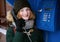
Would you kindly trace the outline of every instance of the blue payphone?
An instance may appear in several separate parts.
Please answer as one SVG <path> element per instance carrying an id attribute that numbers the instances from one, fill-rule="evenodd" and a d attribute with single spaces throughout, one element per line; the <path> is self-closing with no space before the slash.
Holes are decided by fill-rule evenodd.
<path id="1" fill-rule="evenodd" d="M 50 31 L 54 31 L 58 29 L 55 27 L 59 26 L 57 25 L 57 21 L 58 17 L 57 19 L 58 15 L 58 9 L 59 5 L 58 4 L 58 0 L 42 0 L 40 4 L 38 5 L 38 9 L 41 9 L 37 12 L 36 13 L 36 18 L 37 16 L 36 22 L 37 28 L 44 30 Z M 60 18 L 60 17 L 59 16 L 59 18 Z M 58 19 L 58 21 L 59 21 L 59 20 Z"/>

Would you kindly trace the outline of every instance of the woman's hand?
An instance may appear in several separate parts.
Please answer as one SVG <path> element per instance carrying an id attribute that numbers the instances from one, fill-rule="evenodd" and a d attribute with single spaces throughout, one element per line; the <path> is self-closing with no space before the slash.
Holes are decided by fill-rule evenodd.
<path id="1" fill-rule="evenodd" d="M 21 19 L 19 19 L 15 21 L 16 25 L 16 31 L 22 32 L 24 30 L 22 29 L 25 25 L 25 20 Z"/>
<path id="2" fill-rule="evenodd" d="M 25 20 L 21 19 L 19 19 L 15 21 L 17 26 L 20 27 L 24 27 L 25 25 Z"/>

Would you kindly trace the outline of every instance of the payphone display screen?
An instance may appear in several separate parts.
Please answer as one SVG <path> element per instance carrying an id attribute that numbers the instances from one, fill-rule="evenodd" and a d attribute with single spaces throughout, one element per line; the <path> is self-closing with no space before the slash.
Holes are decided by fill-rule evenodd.
<path id="1" fill-rule="evenodd" d="M 53 9 L 51 8 L 44 8 L 45 11 L 51 11 Z"/>

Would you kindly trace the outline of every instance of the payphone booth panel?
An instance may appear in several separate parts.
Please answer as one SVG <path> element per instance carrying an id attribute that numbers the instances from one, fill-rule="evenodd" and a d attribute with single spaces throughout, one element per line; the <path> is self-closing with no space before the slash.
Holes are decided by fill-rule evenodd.
<path id="1" fill-rule="evenodd" d="M 40 13 L 36 13 L 38 14 L 37 17 L 36 22 L 37 28 L 49 31 L 55 31 L 57 29 L 55 28 L 56 22 L 56 9 L 57 1 L 55 0 L 43 0 L 41 4 L 41 8 L 40 6 L 41 12 Z"/>

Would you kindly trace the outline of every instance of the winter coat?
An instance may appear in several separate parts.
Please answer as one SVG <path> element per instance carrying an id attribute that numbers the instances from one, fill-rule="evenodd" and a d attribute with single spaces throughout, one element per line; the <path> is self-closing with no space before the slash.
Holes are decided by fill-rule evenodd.
<path id="1" fill-rule="evenodd" d="M 15 33 L 12 27 L 8 27 L 6 37 L 6 42 L 30 42 L 29 38 L 28 37 L 25 33 L 19 32 L 16 31 Z M 34 30 L 31 34 L 30 39 L 31 37 L 32 42 L 43 42 L 42 31 L 34 29 Z"/>
<path id="2" fill-rule="evenodd" d="M 15 30 L 14 27 L 8 26 L 7 32 L 6 35 L 6 42 L 30 42 L 32 39 L 32 42 L 43 42 L 42 31 L 34 27 L 34 26 L 33 24 L 33 28 L 27 29 L 27 31 L 31 31 L 29 30 L 33 29 L 33 32 L 30 33 L 32 34 L 28 37 L 26 33 L 15 31 L 13 30 Z M 27 24 L 29 25 L 28 22 Z M 29 26 L 28 25 L 28 27 L 29 27 Z M 29 37 L 30 37 L 30 38 L 29 39 Z"/>

